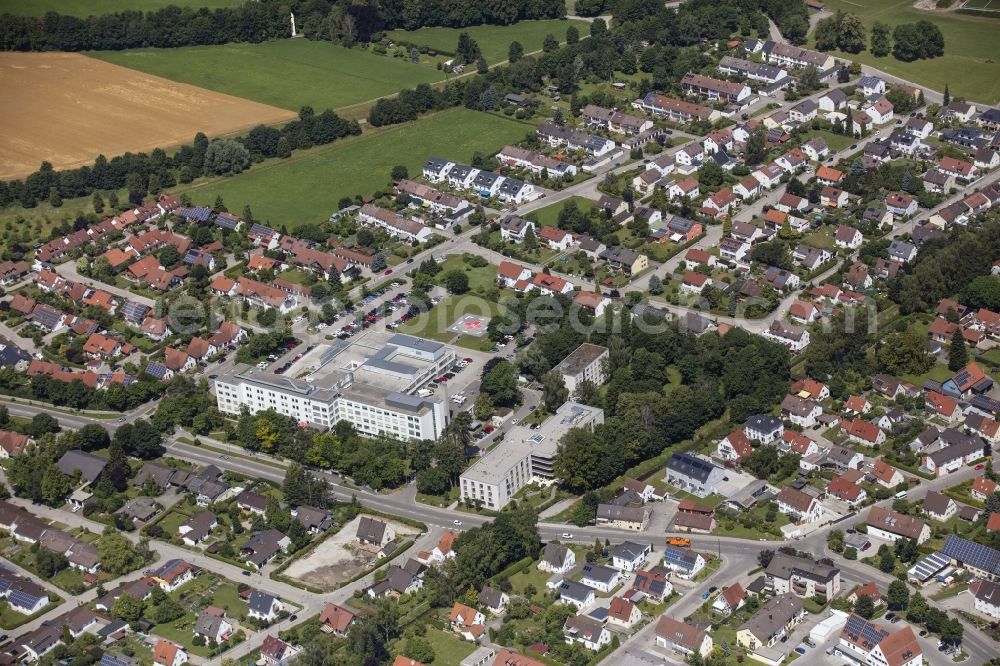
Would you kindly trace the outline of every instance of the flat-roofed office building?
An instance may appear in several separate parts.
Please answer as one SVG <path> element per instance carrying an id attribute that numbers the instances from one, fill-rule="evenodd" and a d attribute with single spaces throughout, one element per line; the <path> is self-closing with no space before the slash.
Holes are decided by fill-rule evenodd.
<path id="1" fill-rule="evenodd" d="M 461 497 L 463 501 L 478 502 L 484 507 L 494 510 L 503 509 L 521 488 L 535 480 L 546 482 L 554 481 L 553 464 L 560 438 L 571 428 L 583 428 L 591 431 L 604 421 L 603 409 L 566 401 L 553 415 L 534 430 L 523 424 L 514 427 L 500 444 L 465 471 L 460 478 Z"/>
<path id="2" fill-rule="evenodd" d="M 373 436 L 384 433 L 401 439 L 435 439 L 441 435 L 449 420 L 446 398 L 416 396 L 415 392 L 451 367 L 456 359 L 454 351 L 445 345 L 397 333 L 382 346 L 373 348 L 336 341 L 322 350 L 316 362 L 318 367 L 302 378 L 275 375 L 269 371 L 254 369 L 230 374 L 214 380 L 218 408 L 225 413 L 238 414 L 244 406 L 252 413 L 271 409 L 314 427 L 329 428 L 341 420 L 349 422 L 362 434 Z"/>

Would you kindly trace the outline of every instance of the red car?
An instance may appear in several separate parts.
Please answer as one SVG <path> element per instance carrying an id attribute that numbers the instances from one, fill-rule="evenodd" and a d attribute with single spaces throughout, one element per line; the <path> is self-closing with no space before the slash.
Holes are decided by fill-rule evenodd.
<path id="1" fill-rule="evenodd" d="M 384 271 L 384 275 L 389 275 L 393 273 L 393 269 L 389 268 Z"/>
<path id="2" fill-rule="evenodd" d="M 485 432 L 489 434 L 490 433 L 491 433 L 495 430 L 494 426 L 490 425 L 489 425 L 484 428 Z"/>
<path id="3" fill-rule="evenodd" d="M 467 357 L 463 359 L 463 360 L 468 363 L 472 363 L 474 360 L 474 359 L 470 357 Z"/>
<path id="4" fill-rule="evenodd" d="M 983 470 L 985 466 L 983 465 L 985 464 L 977 464 L 975 467 L 976 470 Z"/>

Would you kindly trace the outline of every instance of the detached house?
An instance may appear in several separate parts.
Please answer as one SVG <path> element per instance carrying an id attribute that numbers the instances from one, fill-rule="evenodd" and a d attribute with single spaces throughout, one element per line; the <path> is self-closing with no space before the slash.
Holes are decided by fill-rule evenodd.
<path id="1" fill-rule="evenodd" d="M 928 540 L 931 535 L 930 527 L 922 520 L 873 505 L 869 511 L 866 521 L 869 535 L 891 541 L 895 541 L 902 538 L 911 539 L 920 544 Z"/>
<path id="2" fill-rule="evenodd" d="M 779 511 L 802 522 L 814 522 L 822 516 L 822 507 L 817 498 L 790 486 L 785 486 L 778 494 L 775 499 Z"/>
<path id="3" fill-rule="evenodd" d="M 713 642 L 711 637 L 705 630 L 664 615 L 659 618 L 655 631 L 656 637 L 656 644 L 660 647 L 667 649 L 684 656 L 696 654 L 705 659 L 713 651 Z"/>
<path id="4" fill-rule="evenodd" d="M 794 424 L 803 427 L 811 427 L 816 425 L 818 417 L 824 412 L 821 406 L 811 401 L 795 395 L 787 395 L 783 400 L 781 404 L 782 416 Z"/>
<path id="5" fill-rule="evenodd" d="M 856 228 L 844 225 L 839 225 L 836 230 L 834 236 L 835 244 L 839 247 L 854 250 L 859 248 L 863 241 L 863 234 Z"/>
<path id="6" fill-rule="evenodd" d="M 752 448 L 749 439 L 744 430 L 735 430 L 722 439 L 719 443 L 715 454 L 721 459 L 725 461 L 740 461 L 752 452 Z"/>

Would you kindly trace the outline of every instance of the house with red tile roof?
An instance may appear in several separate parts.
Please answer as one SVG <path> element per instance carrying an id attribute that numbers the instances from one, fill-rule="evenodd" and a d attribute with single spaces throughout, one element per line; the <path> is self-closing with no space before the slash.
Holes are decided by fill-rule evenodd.
<path id="1" fill-rule="evenodd" d="M 743 587 L 738 583 L 733 584 L 724 588 L 718 595 L 713 603 L 712 608 L 721 613 L 728 615 L 743 606 L 747 598 L 747 594 Z"/>
<path id="2" fill-rule="evenodd" d="M 878 483 L 884 487 L 892 490 L 905 481 L 905 478 L 901 472 L 881 459 L 878 459 L 873 466 L 872 473 Z"/>
<path id="3" fill-rule="evenodd" d="M 797 453 L 803 457 L 815 454 L 819 452 L 819 445 L 812 439 L 802 433 L 790 429 L 783 432 L 780 446 L 792 452 Z"/>
<path id="4" fill-rule="evenodd" d="M 970 180 L 978 176 L 978 170 L 972 163 L 948 156 L 942 156 L 938 163 L 938 170 L 957 178 L 962 178 Z"/>
<path id="5" fill-rule="evenodd" d="M 797 381 L 792 384 L 789 392 L 818 401 L 824 401 L 830 397 L 829 389 L 826 385 L 811 378 L 807 378 Z"/>
<path id="6" fill-rule="evenodd" d="M 12 431 L 6 430 L 0 430 L 0 459 L 10 458 L 18 455 L 23 452 L 26 447 L 32 440 L 26 435 Z"/>
<path id="7" fill-rule="evenodd" d="M 816 172 L 816 177 L 818 182 L 824 185 L 834 185 L 840 183 L 844 177 L 844 173 L 836 169 L 823 165 L 818 168 Z"/>
<path id="8" fill-rule="evenodd" d="M 497 269 L 498 279 L 498 283 L 503 287 L 513 287 L 518 281 L 525 280 L 530 280 L 532 273 L 528 268 L 516 263 L 504 260 L 500 264 Z"/>
<path id="9" fill-rule="evenodd" d="M 236 291 L 236 282 L 233 280 L 223 275 L 218 275 L 211 282 L 210 287 L 215 295 L 228 297 L 233 295 Z"/>
<path id="10" fill-rule="evenodd" d="M 319 621 L 324 632 L 331 633 L 337 636 L 342 636 L 346 634 L 349 628 L 356 618 L 356 614 L 349 610 L 343 607 L 327 601 L 319 617 Z"/>
<path id="11" fill-rule="evenodd" d="M 609 623 L 620 627 L 631 628 L 642 619 L 642 613 L 638 606 L 620 596 L 612 597 L 609 607 L 608 618 Z"/>
<path id="12" fill-rule="evenodd" d="M 723 460 L 734 461 L 739 461 L 743 459 L 753 451 L 749 439 L 744 430 L 740 429 L 730 433 L 719 442 L 716 452 L 716 455 Z"/>
<path id="13" fill-rule="evenodd" d="M 171 370 L 175 372 L 181 372 L 189 370 L 196 366 L 196 359 L 190 356 L 186 352 L 168 347 L 164 349 L 165 358 L 164 365 Z"/>
<path id="14" fill-rule="evenodd" d="M 797 323 L 803 323 L 807 324 L 815 321 L 820 318 L 820 312 L 813 302 L 796 299 L 789 308 L 789 317 Z"/>
<path id="15" fill-rule="evenodd" d="M 604 312 L 610 300 L 598 291 L 588 291 L 582 290 L 574 294 L 573 302 L 590 313 L 593 317 L 600 317 Z"/>
<path id="16" fill-rule="evenodd" d="M 997 483 L 983 476 L 981 476 L 974 479 L 970 492 L 971 496 L 981 501 L 985 501 L 987 497 L 996 492 L 998 488 Z"/>
<path id="17" fill-rule="evenodd" d="M 122 268 L 131 261 L 139 256 L 135 251 L 126 251 L 119 248 L 111 248 L 99 257 L 107 261 L 111 268 L 115 270 Z"/>
<path id="18" fill-rule="evenodd" d="M 885 602 L 878 589 L 877 584 L 873 580 L 857 586 L 850 594 L 847 598 L 853 605 L 862 597 L 868 597 L 872 599 L 873 603 L 876 608 L 881 607 Z"/>
<path id="19" fill-rule="evenodd" d="M 153 654 L 153 663 L 159 666 L 180 666 L 188 661 L 188 657 L 185 651 L 175 644 L 160 638 L 154 647 Z"/>
<path id="20" fill-rule="evenodd" d="M 828 482 L 826 490 L 829 495 L 844 502 L 850 506 L 854 506 L 862 502 L 867 498 L 867 494 L 864 488 L 856 483 L 849 481 L 840 475 L 832 479 Z"/>
<path id="21" fill-rule="evenodd" d="M 943 419 L 948 423 L 955 423 L 960 419 L 961 415 L 957 400 L 934 391 L 927 391 L 925 394 L 925 409 L 929 412 Z"/>
<path id="22" fill-rule="evenodd" d="M 122 342 L 108 336 L 98 333 L 93 333 L 84 344 L 82 350 L 93 358 L 98 358 L 107 360 L 115 358 L 120 355 L 127 355 L 135 350 L 134 346 L 126 342 Z"/>
<path id="23" fill-rule="evenodd" d="M 37 302 L 33 298 L 20 294 L 15 294 L 10 303 L 10 310 L 23 315 L 26 315 L 32 312 Z"/>
<path id="24" fill-rule="evenodd" d="M 539 273 L 534 275 L 529 284 L 540 291 L 543 295 L 564 294 L 573 291 L 573 285 L 565 280 L 557 276 Z"/>
<path id="25" fill-rule="evenodd" d="M 886 436 L 884 432 L 876 425 L 858 417 L 851 421 L 844 419 L 841 420 L 841 427 L 850 440 L 871 447 L 879 446 L 885 442 Z"/>
<path id="26" fill-rule="evenodd" d="M 537 235 L 539 239 L 548 245 L 550 249 L 563 251 L 569 248 L 573 244 L 574 240 L 572 234 L 553 226 L 543 226 L 539 228 Z"/>
<path id="27" fill-rule="evenodd" d="M 845 401 L 843 409 L 844 413 L 855 415 L 863 414 L 871 410 L 872 406 L 868 400 L 862 396 L 852 395 Z"/>

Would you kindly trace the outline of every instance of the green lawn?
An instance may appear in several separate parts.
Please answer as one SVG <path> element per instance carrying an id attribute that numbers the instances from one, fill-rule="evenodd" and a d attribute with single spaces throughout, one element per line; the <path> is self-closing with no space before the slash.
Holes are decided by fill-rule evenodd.
<path id="1" fill-rule="evenodd" d="M 347 106 L 397 92 L 402 88 L 442 80 L 445 74 L 429 66 L 413 64 L 404 60 L 376 54 L 362 47 L 350 49 L 328 42 L 297 39 L 253 44 L 238 43 L 214 46 L 93 52 L 87 55 L 120 65 L 174 80 L 296 111 L 304 105 L 311 105 L 316 111 Z"/>
<path id="2" fill-rule="evenodd" d="M 404 164 L 411 174 L 419 172 L 427 157 L 433 155 L 467 162 L 476 151 L 490 155 L 506 144 L 520 140 L 533 127 L 524 123 L 460 108 L 439 113 L 411 123 L 340 141 L 330 145 L 305 151 L 287 160 L 271 160 L 237 176 L 206 181 L 186 188 L 195 203 L 211 206 L 217 195 L 221 195 L 230 210 L 241 210 L 246 203 L 251 206 L 256 219 L 279 225 L 284 224 L 293 229 L 302 223 L 323 221 L 336 210 L 339 198 L 370 193 L 387 182 L 392 166 Z"/>
<path id="3" fill-rule="evenodd" d="M 0 604 L 0 628 L 7 630 L 16 628 L 30 621 L 47 613 L 59 605 L 56 603 L 49 603 L 43 609 L 32 615 L 25 615 L 13 610 L 5 601 Z"/>
<path id="4" fill-rule="evenodd" d="M 575 202 L 578 208 L 585 211 L 589 211 L 596 206 L 596 201 L 583 196 L 572 196 L 570 199 L 557 202 L 536 210 L 527 216 L 536 220 L 540 226 L 557 226 L 558 222 L 558 216 L 569 200 Z"/>
<path id="5" fill-rule="evenodd" d="M 276 276 L 293 283 L 303 285 L 307 283 L 308 279 L 308 273 L 302 269 L 295 268 L 286 271 Z"/>
<path id="6" fill-rule="evenodd" d="M 169 537 L 177 536 L 180 525 L 187 521 L 189 517 L 175 510 L 171 510 L 157 523 Z"/>
<path id="7" fill-rule="evenodd" d="M 939 382 L 943 382 L 952 377 L 954 373 L 949 370 L 947 365 L 936 363 L 927 372 L 919 375 L 903 375 L 899 378 L 912 383 L 918 386 L 922 386 L 923 382 L 929 379 Z"/>
<path id="8" fill-rule="evenodd" d="M 450 255 L 441 265 L 442 271 L 437 274 L 435 282 L 443 285 L 444 277 L 449 271 L 458 270 L 466 273 L 469 279 L 469 287 L 472 292 L 480 288 L 487 288 L 495 284 L 497 280 L 497 266 L 492 264 L 479 268 L 474 268 L 465 263 L 462 255 Z"/>
<path id="9" fill-rule="evenodd" d="M 585 21 L 553 19 L 552 20 L 522 21 L 508 26 L 490 25 L 471 26 L 464 28 L 428 27 L 412 31 L 400 30 L 393 30 L 386 33 L 388 38 L 395 41 L 426 47 L 447 53 L 454 53 L 460 33 L 467 32 L 477 42 L 488 63 L 492 64 L 506 60 L 511 41 L 520 41 L 526 53 L 540 50 L 545 36 L 551 34 L 560 42 L 564 42 L 566 30 L 570 25 L 576 25 L 582 37 L 589 34 L 589 26 Z"/>
<path id="10" fill-rule="evenodd" d="M 171 5 L 195 8 L 207 7 L 211 9 L 231 6 L 239 4 L 241 0 L 0 0 L 0 13 L 8 13 L 19 15 L 41 16 L 52 10 L 64 15 L 83 17 L 127 10 L 152 11 Z"/>
<path id="11" fill-rule="evenodd" d="M 817 137 L 823 138 L 830 149 L 831 153 L 838 152 L 848 147 L 854 142 L 853 138 L 845 135 L 841 135 L 825 130 L 810 130 L 803 135 L 802 139 L 803 143 Z"/>
<path id="12" fill-rule="evenodd" d="M 835 227 L 832 225 L 824 225 L 815 230 L 807 232 L 802 239 L 802 243 L 818 249 L 825 249 L 834 252 L 837 250 L 834 240 L 834 233 Z"/>
<path id="13" fill-rule="evenodd" d="M 435 655 L 434 664 L 458 664 L 475 650 L 475 645 L 458 637 L 457 635 L 433 628 L 428 628 L 423 638 L 432 646 Z"/>
<path id="14" fill-rule="evenodd" d="M 462 296 L 450 296 L 444 299 L 432 309 L 407 322 L 399 328 L 398 332 L 443 342 L 448 342 L 455 337 L 456 333 L 446 330 L 463 314 L 476 314 L 494 316 L 498 311 L 497 304 L 487 301 L 482 298 L 471 295 Z"/>
<path id="15" fill-rule="evenodd" d="M 907 63 L 897 60 L 893 57 L 875 58 L 867 51 L 857 54 L 836 53 L 836 55 L 884 70 L 888 73 L 940 91 L 948 84 L 952 96 L 964 96 L 973 100 L 992 104 L 1000 100 L 1000 40 L 995 39 L 1000 32 L 1000 18 L 996 19 L 958 14 L 953 12 L 932 12 L 916 10 L 909 0 L 831 0 L 825 4 L 830 11 L 841 10 L 859 15 L 869 28 L 876 19 L 891 26 L 923 20 L 934 22 L 941 30 L 945 39 L 945 55 L 938 58 Z"/>

